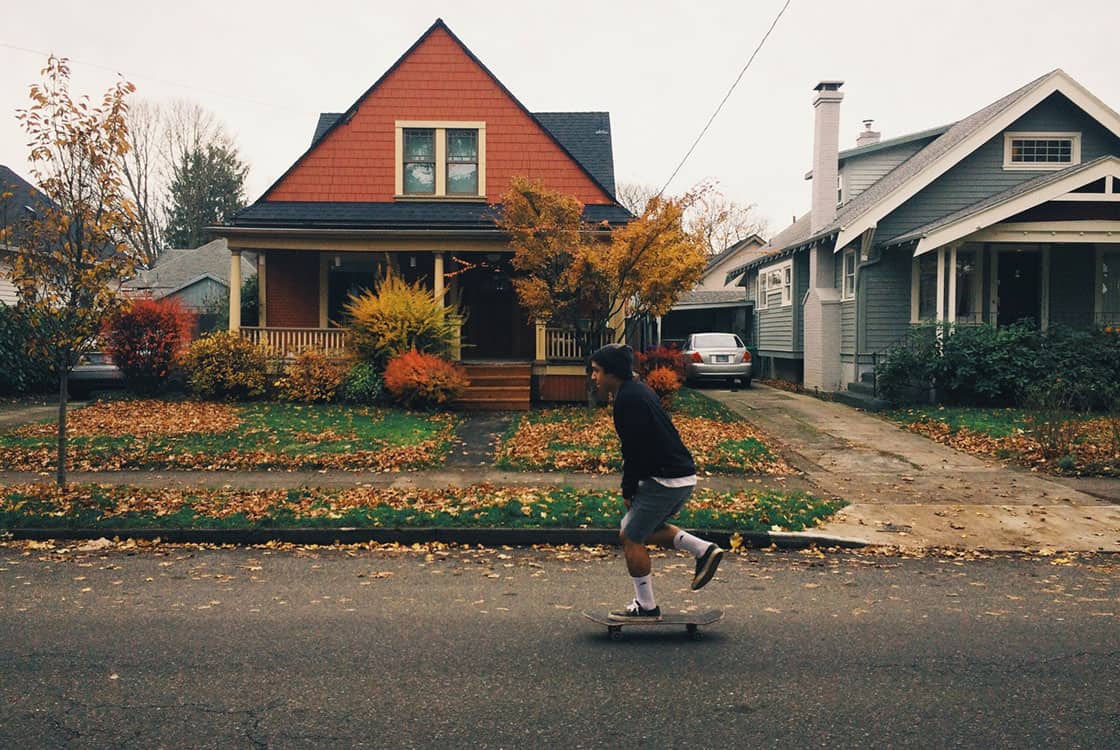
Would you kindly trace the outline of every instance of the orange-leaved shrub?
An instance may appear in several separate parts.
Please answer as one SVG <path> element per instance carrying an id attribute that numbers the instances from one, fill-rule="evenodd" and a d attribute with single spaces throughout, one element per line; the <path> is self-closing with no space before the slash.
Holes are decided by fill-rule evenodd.
<path id="1" fill-rule="evenodd" d="M 413 349 L 390 360 L 384 374 L 384 386 L 396 401 L 409 408 L 429 408 L 445 404 L 459 397 L 470 384 L 462 369 L 445 359 Z"/>
<path id="2" fill-rule="evenodd" d="M 279 394 L 285 400 L 297 402 L 333 402 L 349 371 L 349 362 L 338 361 L 317 350 L 309 350 L 300 354 L 285 367 L 284 375 L 274 383 Z"/>
<path id="3" fill-rule="evenodd" d="M 240 400 L 262 396 L 266 390 L 268 375 L 268 360 L 264 349 L 235 333 L 221 331 L 202 337 L 191 344 L 184 361 L 189 389 L 197 396 L 208 399 L 231 399 Z"/>
<path id="4" fill-rule="evenodd" d="M 143 393 L 154 393 L 179 362 L 189 343 L 194 316 L 183 308 L 178 300 L 172 298 L 154 299 L 142 298 L 133 300 L 106 322 L 102 334 L 102 345 L 124 375 L 130 388 Z"/>
<path id="5" fill-rule="evenodd" d="M 668 368 L 675 372 L 682 381 L 685 376 L 685 365 L 681 350 L 676 347 L 668 347 L 663 345 L 655 348 L 651 348 L 635 354 L 635 366 L 640 377 L 644 379 L 653 371 L 660 368 Z"/>
<path id="6" fill-rule="evenodd" d="M 652 370 L 645 376 L 644 381 L 658 396 L 663 406 L 668 408 L 680 387 L 680 379 L 671 367 L 659 367 Z"/>

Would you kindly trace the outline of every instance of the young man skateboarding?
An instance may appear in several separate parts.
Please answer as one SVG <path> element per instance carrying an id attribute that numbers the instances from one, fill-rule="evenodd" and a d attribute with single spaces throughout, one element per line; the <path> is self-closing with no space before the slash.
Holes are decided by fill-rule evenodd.
<path id="1" fill-rule="evenodd" d="M 627 565 L 635 590 L 635 600 L 625 608 L 609 612 L 615 620 L 660 619 L 662 614 L 653 594 L 650 558 L 645 544 L 687 550 L 697 559 L 691 589 L 696 590 L 707 584 L 715 574 L 724 551 L 716 545 L 694 536 L 667 522 L 680 511 L 696 485 L 696 470 L 692 457 L 654 392 L 646 385 L 633 377 L 633 357 L 631 347 L 611 343 L 592 354 L 592 376 L 600 396 L 608 393 L 614 396 L 613 416 L 623 458 L 622 494 L 627 511 L 621 522 L 620 536 Z"/>

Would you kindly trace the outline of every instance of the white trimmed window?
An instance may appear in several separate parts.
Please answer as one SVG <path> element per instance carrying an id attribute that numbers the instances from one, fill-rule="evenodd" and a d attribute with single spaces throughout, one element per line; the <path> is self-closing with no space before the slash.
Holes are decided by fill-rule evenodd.
<path id="1" fill-rule="evenodd" d="M 842 258 L 842 294 L 841 296 L 843 300 L 850 300 L 855 298 L 856 266 L 856 251 L 853 249 L 848 249 L 844 251 Z"/>
<path id="2" fill-rule="evenodd" d="M 772 307 L 787 306 L 792 304 L 792 261 L 787 261 L 783 263 L 765 267 L 759 270 L 758 283 L 758 296 L 757 309 L 765 309 Z"/>
<path id="3" fill-rule="evenodd" d="M 1004 162 L 1003 166 L 1005 170 L 1027 170 L 1040 171 L 1061 169 L 1081 162 L 1081 133 L 1007 132 L 1004 136 Z"/>
<path id="4" fill-rule="evenodd" d="M 485 122 L 471 122 L 396 121 L 395 126 L 396 160 L 395 177 L 395 193 L 398 198 L 485 198 Z"/>

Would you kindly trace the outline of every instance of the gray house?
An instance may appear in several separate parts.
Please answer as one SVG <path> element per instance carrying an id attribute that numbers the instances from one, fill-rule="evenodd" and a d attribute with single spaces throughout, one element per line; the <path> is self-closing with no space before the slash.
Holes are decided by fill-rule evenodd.
<path id="1" fill-rule="evenodd" d="M 763 374 L 792 378 L 823 391 L 842 391 L 871 379 L 876 358 L 906 336 L 911 326 L 926 321 L 1005 325 L 1028 318 L 1044 329 L 1055 324 L 1084 327 L 1120 321 L 1120 116 L 1064 72 L 1056 69 L 955 123 L 884 141 L 868 127 L 851 150 L 838 151 L 841 81 L 823 81 L 816 88 L 811 210 L 773 238 L 761 257 L 730 270 L 727 277 L 743 286 L 754 306 L 755 334 Z"/>

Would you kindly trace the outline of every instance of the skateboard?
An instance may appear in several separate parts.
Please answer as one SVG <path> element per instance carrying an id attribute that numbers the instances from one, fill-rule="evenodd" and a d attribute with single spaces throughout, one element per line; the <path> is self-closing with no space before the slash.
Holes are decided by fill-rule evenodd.
<path id="1" fill-rule="evenodd" d="M 587 619 L 607 627 L 609 638 L 615 641 L 621 640 L 623 636 L 622 629 L 628 626 L 646 627 L 657 626 L 685 626 L 689 638 L 693 640 L 699 640 L 703 637 L 698 627 L 714 624 L 723 618 L 724 614 L 721 610 L 711 610 L 703 612 L 686 613 L 680 612 L 664 613 L 660 620 L 635 620 L 621 621 L 610 618 L 608 612 L 602 611 L 590 611 L 586 610 L 581 613 Z"/>

